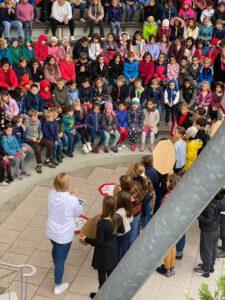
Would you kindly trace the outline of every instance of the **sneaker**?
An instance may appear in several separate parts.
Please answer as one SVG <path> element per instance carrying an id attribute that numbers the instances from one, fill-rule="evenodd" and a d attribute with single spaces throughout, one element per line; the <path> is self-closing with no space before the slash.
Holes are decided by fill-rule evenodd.
<path id="1" fill-rule="evenodd" d="M 183 256 L 184 255 L 176 255 L 176 260 L 182 260 Z"/>
<path id="2" fill-rule="evenodd" d="M 90 153 L 92 151 L 92 147 L 90 142 L 87 142 L 86 144 L 89 151 Z"/>
<path id="3" fill-rule="evenodd" d="M 136 149 L 136 144 L 135 143 L 131 143 L 130 148 L 132 152 L 133 150 L 133 153 Z"/>
<path id="4" fill-rule="evenodd" d="M 84 23 L 85 22 L 87 21 L 83 18 L 80 18 L 80 22 Z"/>
<path id="5" fill-rule="evenodd" d="M 63 162 L 62 159 L 62 157 L 61 156 L 57 156 L 57 161 L 59 164 Z"/>
<path id="6" fill-rule="evenodd" d="M 92 300 L 96 295 L 98 293 L 91 292 L 93 293 L 89 293 L 91 294 L 89 295 Z"/>
<path id="7" fill-rule="evenodd" d="M 22 180 L 23 179 L 22 176 L 18 175 L 14 175 L 14 180 Z"/>
<path id="8" fill-rule="evenodd" d="M 166 270 L 164 265 L 160 265 L 162 266 L 156 268 L 156 272 L 157 272 L 162 275 L 163 275 L 168 271 Z"/>
<path id="9" fill-rule="evenodd" d="M 73 36 L 71 36 L 70 39 L 71 41 L 75 41 L 75 37 Z"/>
<path id="10" fill-rule="evenodd" d="M 140 152 L 144 152 L 145 148 L 145 144 L 143 143 L 142 143 L 140 148 Z"/>
<path id="11" fill-rule="evenodd" d="M 122 148 L 125 149 L 126 147 L 125 143 L 122 143 Z"/>
<path id="12" fill-rule="evenodd" d="M 107 153 L 109 153 L 109 149 L 106 145 L 104 148 L 104 152 Z"/>
<path id="13" fill-rule="evenodd" d="M 67 157 L 68 155 L 68 151 L 65 149 L 63 149 L 62 151 Z"/>
<path id="14" fill-rule="evenodd" d="M 175 271 L 174 268 L 172 268 L 170 269 L 171 273 L 171 276 L 175 275 Z"/>
<path id="15" fill-rule="evenodd" d="M 49 167 L 50 168 L 55 168 L 56 166 L 50 161 L 45 161 L 44 164 L 45 165 Z"/>
<path id="16" fill-rule="evenodd" d="M 53 164 L 57 167 L 59 164 L 57 160 L 55 159 L 54 159 L 51 161 L 52 163 Z"/>
<path id="17" fill-rule="evenodd" d="M 54 289 L 54 294 L 57 295 L 62 293 L 67 289 L 68 289 L 69 286 L 68 283 L 64 282 L 66 283 L 59 284 L 61 285 L 56 285 Z"/>
<path id="18" fill-rule="evenodd" d="M 211 273 L 215 273 L 213 272 L 215 271 L 213 266 L 211 267 L 210 268 L 209 272 Z M 199 266 L 197 267 L 203 268 L 203 264 L 201 263 L 197 265 Z"/>
<path id="19" fill-rule="evenodd" d="M 88 154 L 86 153 L 90 153 L 89 152 L 88 148 L 86 144 L 84 144 L 82 148 L 83 152 L 84 150 L 84 153 Z"/>
<path id="20" fill-rule="evenodd" d="M 36 172 L 40 174 L 42 173 L 42 166 L 37 166 L 36 168 Z"/>
<path id="21" fill-rule="evenodd" d="M 225 257 L 225 251 L 220 250 L 217 254 L 216 257 L 216 259 L 224 259 Z"/>
<path id="22" fill-rule="evenodd" d="M 169 270 L 166 270 L 165 274 L 163 274 L 164 276 L 169 277 L 173 276 L 175 274 L 175 271 L 174 274 L 172 273 L 171 269 L 167 269 Z"/>
<path id="23" fill-rule="evenodd" d="M 118 144 L 118 147 L 119 151 L 123 150 L 122 144 Z"/>
<path id="24" fill-rule="evenodd" d="M 2 182 L 0 182 L 0 186 L 8 186 L 10 184 L 5 181 Z"/>
<path id="25" fill-rule="evenodd" d="M 111 149 L 112 152 L 117 153 L 118 153 L 118 149 L 117 146 L 113 146 Z"/>
<path id="26" fill-rule="evenodd" d="M 198 275 L 203 277 L 208 278 L 210 277 L 210 273 L 203 270 L 203 268 L 199 267 L 195 267 L 197 268 L 194 268 L 193 272 Z"/>
<path id="27" fill-rule="evenodd" d="M 21 171 L 21 175 L 25 177 L 30 177 L 32 175 L 26 171 Z"/>
<path id="28" fill-rule="evenodd" d="M 67 156 L 71 158 L 73 158 L 73 154 L 68 152 Z"/>

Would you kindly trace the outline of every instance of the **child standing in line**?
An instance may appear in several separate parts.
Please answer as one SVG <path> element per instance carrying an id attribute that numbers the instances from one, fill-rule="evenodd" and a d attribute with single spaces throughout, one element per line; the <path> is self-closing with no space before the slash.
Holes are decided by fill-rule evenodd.
<path id="1" fill-rule="evenodd" d="M 167 277 L 172 277 L 170 276 L 175 275 L 174 266 L 175 268 L 176 250 L 176 245 L 174 245 L 169 251 L 164 259 L 164 264 L 157 268 L 156 271 L 161 274 Z M 166 201 L 169 195 L 175 187 L 179 180 L 179 178 L 176 174 L 172 174 L 168 176 L 167 183 L 167 193 L 164 197 L 161 205 Z"/>
<path id="2" fill-rule="evenodd" d="M 169 60 L 169 64 L 167 66 L 167 75 L 168 79 L 173 79 L 177 80 L 179 75 L 179 71 L 180 69 L 179 65 L 176 61 L 176 59 L 175 55 L 171 55 Z"/>
<path id="3" fill-rule="evenodd" d="M 114 137 L 111 150 L 115 153 L 119 152 L 118 151 L 117 144 L 120 137 L 120 135 L 118 131 L 117 130 L 118 125 L 118 121 L 114 111 L 113 110 L 113 106 L 111 102 L 106 102 L 105 105 L 105 109 L 102 116 L 102 127 L 104 131 L 105 138 L 104 147 L 104 152 L 107 153 L 109 152 L 109 143 L 110 135 L 113 135 Z"/>
<path id="4" fill-rule="evenodd" d="M 179 101 L 179 89 L 177 85 L 177 81 L 173 79 L 172 79 L 168 81 L 164 94 L 164 100 L 166 112 L 165 119 L 165 121 L 168 125 L 170 116 L 171 113 L 172 119 L 172 123 L 174 123 L 176 119 L 177 109 L 177 105 Z"/>
<path id="5" fill-rule="evenodd" d="M 145 107 L 143 111 L 144 117 L 142 132 L 141 139 L 141 145 L 140 150 L 142 153 L 145 149 L 146 136 L 149 135 L 150 137 L 150 151 L 152 152 L 154 148 L 155 137 L 155 133 L 156 135 L 158 131 L 158 127 L 157 127 L 160 120 L 159 111 L 157 110 L 157 106 L 155 102 L 152 100 L 147 100 L 146 106 Z"/>
<path id="6" fill-rule="evenodd" d="M 183 137 L 185 133 L 185 129 L 182 127 L 177 127 L 174 132 L 174 137 L 175 141 L 174 145 L 175 155 L 175 162 L 174 171 L 175 173 L 179 173 L 183 168 L 186 164 L 186 144 L 184 140 L 183 141 Z"/>
<path id="7" fill-rule="evenodd" d="M 118 129 L 117 129 L 120 135 L 120 137 L 118 143 L 119 150 L 121 150 L 125 148 L 125 142 L 128 137 L 128 113 L 127 108 L 123 102 L 119 103 L 118 108 L 116 111 L 116 115 L 118 120 Z"/>
<path id="8" fill-rule="evenodd" d="M 128 129 L 129 135 L 130 147 L 131 151 L 135 151 L 136 149 L 136 141 L 138 137 L 138 134 L 141 132 L 143 124 L 143 112 L 140 105 L 140 100 L 137 98 L 133 98 L 132 101 L 131 106 L 128 112 Z"/>
<path id="9" fill-rule="evenodd" d="M 202 82 L 200 91 L 197 94 L 195 104 L 196 107 L 202 107 L 206 109 L 206 113 L 207 113 L 211 104 L 213 100 L 213 96 L 212 92 L 210 88 L 210 83 L 205 81 L 203 82 Z"/>

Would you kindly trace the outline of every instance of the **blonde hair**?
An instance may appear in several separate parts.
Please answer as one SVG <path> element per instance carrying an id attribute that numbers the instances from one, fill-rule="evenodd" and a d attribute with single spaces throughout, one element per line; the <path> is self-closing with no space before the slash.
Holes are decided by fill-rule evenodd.
<path id="1" fill-rule="evenodd" d="M 50 110 L 49 110 L 45 112 L 45 117 L 46 119 L 50 117 L 54 117 L 54 112 Z"/>
<path id="2" fill-rule="evenodd" d="M 28 115 L 29 117 L 38 116 L 38 112 L 34 109 L 30 109 L 28 112 Z"/>
<path id="3" fill-rule="evenodd" d="M 56 191 L 59 192 L 64 192 L 68 191 L 69 187 L 69 174 L 66 172 L 62 172 L 64 173 L 60 173 L 55 177 L 54 182 L 53 184 Z"/>

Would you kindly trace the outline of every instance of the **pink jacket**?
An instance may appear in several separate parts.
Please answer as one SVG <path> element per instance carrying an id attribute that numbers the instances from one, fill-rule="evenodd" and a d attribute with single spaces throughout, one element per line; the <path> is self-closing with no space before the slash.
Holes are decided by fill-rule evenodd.
<path id="1" fill-rule="evenodd" d="M 4 110 L 6 117 L 10 117 L 10 119 L 14 116 L 18 115 L 19 113 L 19 109 L 17 103 L 14 99 L 10 98 L 8 103 L 4 103 Z"/>
<path id="2" fill-rule="evenodd" d="M 58 64 L 59 61 L 59 46 L 53 46 L 55 47 L 48 46 L 48 55 L 52 55 L 56 60 Z"/>
<path id="3" fill-rule="evenodd" d="M 179 64 L 177 63 L 173 64 L 168 64 L 167 67 L 167 75 L 168 79 L 177 79 L 179 74 Z"/>
<path id="4" fill-rule="evenodd" d="M 193 9 L 192 8 L 192 0 L 185 0 L 183 1 L 183 5 L 185 4 L 189 5 L 189 8 L 188 9 L 184 9 L 183 6 L 179 11 L 178 16 L 184 20 L 185 22 L 189 20 L 190 19 L 194 19 L 195 17 L 195 13 Z"/>
<path id="5" fill-rule="evenodd" d="M 34 10 L 32 5 L 28 3 L 27 4 L 21 3 L 20 2 L 17 6 L 17 7 L 16 11 L 18 20 L 22 21 L 20 22 L 27 21 L 33 21 L 34 19 Z"/>

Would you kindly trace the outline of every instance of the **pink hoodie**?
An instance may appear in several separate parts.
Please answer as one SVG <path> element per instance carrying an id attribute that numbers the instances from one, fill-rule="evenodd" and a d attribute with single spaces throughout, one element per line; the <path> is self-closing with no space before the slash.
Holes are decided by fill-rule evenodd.
<path id="1" fill-rule="evenodd" d="M 186 22 L 190 19 L 194 19 L 195 17 L 195 12 L 192 8 L 192 0 L 184 0 L 183 3 L 182 7 L 179 11 L 178 16 L 184 20 Z M 186 4 L 190 6 L 189 7 L 188 9 L 184 9 L 184 5 Z"/>

